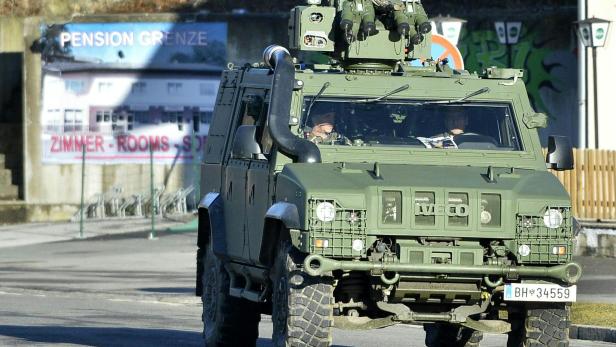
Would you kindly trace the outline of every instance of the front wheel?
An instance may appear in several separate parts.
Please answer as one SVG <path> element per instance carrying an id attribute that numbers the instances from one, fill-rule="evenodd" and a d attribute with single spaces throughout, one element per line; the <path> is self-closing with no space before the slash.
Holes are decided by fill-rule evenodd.
<path id="1" fill-rule="evenodd" d="M 206 249 L 203 256 L 203 274 L 202 278 L 203 286 L 202 298 L 203 306 L 202 320 L 204 325 L 203 336 L 206 347 L 233 346 L 255 346 L 258 335 L 258 326 L 260 319 L 260 315 L 257 304 L 246 300 L 229 296 L 229 276 L 220 259 L 214 255 L 210 249 Z M 237 333 L 240 326 L 242 333 Z"/>
<path id="2" fill-rule="evenodd" d="M 298 251 L 294 249 L 290 243 L 286 241 L 281 243 L 278 249 L 278 253 L 270 276 L 272 283 L 272 311 L 273 331 L 272 340 L 275 347 L 315 346 L 330 346 L 332 339 L 331 331 L 333 324 L 333 279 L 327 276 L 317 277 L 310 276 L 299 269 L 298 264 L 301 264 L 302 258 Z"/>
<path id="3" fill-rule="evenodd" d="M 509 334 L 508 347 L 541 347 L 545 346 L 556 347 L 565 347 L 569 346 L 570 311 L 570 306 L 565 303 L 536 303 L 522 308 L 520 312 L 510 314 L 510 322 L 512 326 L 512 330 Z"/>

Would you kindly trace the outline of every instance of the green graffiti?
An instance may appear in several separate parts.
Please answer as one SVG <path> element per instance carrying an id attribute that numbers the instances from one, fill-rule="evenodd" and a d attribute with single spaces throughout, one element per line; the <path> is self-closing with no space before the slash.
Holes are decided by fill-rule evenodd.
<path id="1" fill-rule="evenodd" d="M 525 81 L 530 99 L 533 106 L 538 112 L 545 112 L 549 111 L 539 92 L 543 88 L 549 88 L 555 91 L 560 92 L 556 87 L 561 81 L 551 74 L 551 70 L 561 64 L 548 64 L 544 59 L 555 50 L 547 47 L 548 41 L 541 41 L 537 31 L 523 31 L 518 43 L 511 48 L 512 59 L 512 67 L 525 69 Z M 500 43 L 494 30 L 473 30 L 465 32 L 458 46 L 464 57 L 466 69 L 470 71 L 481 71 L 490 66 L 506 67 L 508 63 L 508 51 L 506 46 Z"/>

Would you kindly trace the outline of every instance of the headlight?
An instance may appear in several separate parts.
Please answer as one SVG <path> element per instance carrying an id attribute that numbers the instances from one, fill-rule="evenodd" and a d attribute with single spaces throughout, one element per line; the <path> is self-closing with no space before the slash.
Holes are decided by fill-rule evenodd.
<path id="1" fill-rule="evenodd" d="M 525 257 L 529 255 L 531 250 L 529 245 L 523 244 L 519 246 L 518 251 L 519 255 Z"/>
<path id="2" fill-rule="evenodd" d="M 352 249 L 357 252 L 361 252 L 362 251 L 364 247 L 364 243 L 363 240 L 359 239 L 354 239 L 352 243 Z"/>
<path id="3" fill-rule="evenodd" d="M 553 209 L 548 209 L 544 215 L 544 224 L 549 228 L 553 228 L 551 229 L 557 228 L 561 226 L 563 222 L 563 218 L 562 214 L 559 210 Z"/>
<path id="4" fill-rule="evenodd" d="M 323 222 L 330 222 L 334 220 L 335 219 L 336 211 L 335 207 L 332 203 L 328 202 L 320 202 L 316 207 L 316 215 L 319 220 Z"/>

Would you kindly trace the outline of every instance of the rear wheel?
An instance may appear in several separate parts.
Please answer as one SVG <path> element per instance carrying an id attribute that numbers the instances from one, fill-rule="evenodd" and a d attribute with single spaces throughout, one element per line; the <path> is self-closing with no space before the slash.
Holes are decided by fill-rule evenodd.
<path id="1" fill-rule="evenodd" d="M 425 324 L 424 329 L 426 332 L 426 336 L 425 343 L 427 347 L 475 347 L 479 346 L 483 336 L 482 332 L 460 326 L 447 323 L 432 323 L 430 324 Z"/>
<path id="2" fill-rule="evenodd" d="M 331 342 L 331 331 L 333 324 L 333 281 L 331 277 L 324 276 L 320 277 L 309 276 L 297 267 L 303 259 L 287 240 L 280 244 L 271 275 L 272 285 L 272 297 L 273 345 L 278 347 L 315 346 L 329 346 Z"/>
<path id="3" fill-rule="evenodd" d="M 258 304 L 229 295 L 229 277 L 219 258 L 214 255 L 210 249 L 206 249 L 203 256 L 203 291 L 202 295 L 203 309 L 202 319 L 204 324 L 203 334 L 205 346 L 255 346 L 258 335 L 258 326 L 260 319 Z M 241 327 L 241 333 L 238 333 L 238 327 Z"/>
<path id="4" fill-rule="evenodd" d="M 564 303 L 539 303 L 529 305 L 525 307 L 519 312 L 510 314 L 510 322 L 512 326 L 512 330 L 509 334 L 508 347 L 541 347 L 545 346 L 556 347 L 569 347 L 570 307 Z"/>

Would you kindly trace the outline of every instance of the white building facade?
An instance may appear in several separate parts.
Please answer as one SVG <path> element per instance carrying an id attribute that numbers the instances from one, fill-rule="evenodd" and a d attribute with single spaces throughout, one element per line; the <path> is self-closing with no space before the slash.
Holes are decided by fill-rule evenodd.
<path id="1" fill-rule="evenodd" d="M 83 150 L 82 145 L 86 147 L 87 156 L 90 161 L 114 164 L 144 162 L 152 145 L 156 162 L 175 160 L 182 162 L 192 162 L 193 144 L 199 152 L 206 138 L 216 97 L 219 81 L 217 76 L 155 72 L 106 70 L 53 72 L 51 68 L 43 77 L 41 120 L 43 131 L 43 163 L 75 163 Z"/>

